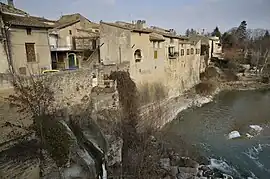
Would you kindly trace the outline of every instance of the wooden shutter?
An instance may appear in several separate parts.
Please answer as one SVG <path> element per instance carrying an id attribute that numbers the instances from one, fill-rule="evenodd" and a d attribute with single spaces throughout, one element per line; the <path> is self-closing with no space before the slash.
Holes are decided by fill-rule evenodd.
<path id="1" fill-rule="evenodd" d="M 158 57 L 158 51 L 156 49 L 154 52 L 154 59 L 157 59 Z"/>
<path id="2" fill-rule="evenodd" d="M 26 54 L 27 58 L 27 62 L 34 62 L 36 61 L 35 50 L 35 44 L 33 43 L 25 43 Z"/>

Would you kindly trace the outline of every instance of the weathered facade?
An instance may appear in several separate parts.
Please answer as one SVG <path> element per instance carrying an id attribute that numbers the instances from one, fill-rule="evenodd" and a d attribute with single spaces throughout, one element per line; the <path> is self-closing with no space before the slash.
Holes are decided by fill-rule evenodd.
<path id="1" fill-rule="evenodd" d="M 99 28 L 98 24 L 92 22 L 87 19 L 79 14 L 74 14 L 70 15 L 66 15 L 62 16 L 59 20 L 54 23 L 54 28 L 50 30 L 49 37 L 50 44 L 51 48 L 52 60 L 52 65 L 53 69 L 70 69 L 79 68 L 84 66 L 84 62 L 92 59 L 96 59 L 99 57 L 98 48 Z"/>
<path id="2" fill-rule="evenodd" d="M 221 59 L 222 57 L 222 47 L 219 37 L 210 37 L 209 40 L 209 53 L 210 55 L 211 53 L 210 58 L 216 58 Z"/>
<path id="3" fill-rule="evenodd" d="M 49 44 L 48 37 L 48 30 L 50 27 L 50 25 L 43 23 L 43 18 L 35 17 L 29 15 L 25 12 L 15 8 L 13 3 L 8 4 L 10 5 L 1 4 L 1 13 L 2 29 L 3 27 L 2 34 L 4 38 L 4 53 L 5 58 L 3 58 L 7 63 L 14 72 L 24 75 L 27 75 L 31 73 L 36 74 L 41 73 L 42 70 L 47 69 L 51 69 Z"/>
<path id="4" fill-rule="evenodd" d="M 172 30 L 166 30 L 154 27 L 150 28 L 144 27 L 144 21 L 139 21 L 135 24 L 131 24 L 122 22 L 110 23 L 100 22 L 100 43 L 104 44 L 100 50 L 100 58 L 104 65 L 119 65 L 125 62 L 128 62 L 124 69 L 129 71 L 133 80 L 135 80 L 138 86 L 143 86 L 146 84 L 156 84 L 164 87 L 165 94 L 171 97 L 179 95 L 182 92 L 199 82 L 200 62 L 200 41 L 193 43 L 186 38 L 178 35 Z"/>
<path id="5" fill-rule="evenodd" d="M 4 28 L 5 30 L 5 25 L 2 17 L 2 13 L 3 14 L 7 13 L 10 14 L 27 15 L 27 13 L 21 10 L 15 8 L 13 3 L 14 2 L 9 2 L 10 4 L 8 5 L 0 2 L 0 13 L 1 11 L 0 20 L 0 28 L 4 30 L 0 31 L 2 32 L 0 35 L 0 59 L 1 57 L 0 64 L 0 73 L 8 73 L 10 70 L 10 65 L 8 59 L 8 52 L 6 35 Z M 13 4 L 13 6 L 10 5 Z"/>

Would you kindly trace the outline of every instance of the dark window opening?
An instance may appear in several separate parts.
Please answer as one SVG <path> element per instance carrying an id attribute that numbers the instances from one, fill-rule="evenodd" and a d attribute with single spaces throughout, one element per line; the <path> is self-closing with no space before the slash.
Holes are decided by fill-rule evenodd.
<path id="1" fill-rule="evenodd" d="M 32 33 L 32 29 L 31 28 L 27 28 L 26 31 L 27 31 L 27 35 L 31 35 Z"/>
<path id="2" fill-rule="evenodd" d="M 72 30 L 69 30 L 69 35 L 72 35 Z"/>
<path id="3" fill-rule="evenodd" d="M 187 49 L 187 55 L 191 54 L 190 53 L 190 49 Z"/>
<path id="4" fill-rule="evenodd" d="M 184 56 L 184 49 L 181 49 L 181 56 Z"/>
<path id="5" fill-rule="evenodd" d="M 195 54 L 194 53 L 194 48 L 191 48 L 191 55 Z"/>
<path id="6" fill-rule="evenodd" d="M 134 54 L 135 61 L 136 63 L 141 61 L 142 59 L 142 54 L 140 49 L 137 49 Z"/>
<path id="7" fill-rule="evenodd" d="M 154 52 L 154 59 L 157 59 L 158 57 L 158 51 L 156 49 Z"/>

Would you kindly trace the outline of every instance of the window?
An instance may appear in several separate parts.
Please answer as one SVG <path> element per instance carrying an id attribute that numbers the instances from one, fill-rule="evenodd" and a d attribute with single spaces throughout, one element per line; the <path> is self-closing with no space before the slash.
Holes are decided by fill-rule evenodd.
<path id="1" fill-rule="evenodd" d="M 181 56 L 184 56 L 184 49 L 181 49 Z"/>
<path id="2" fill-rule="evenodd" d="M 162 48 L 162 42 L 158 42 L 158 48 Z"/>
<path id="3" fill-rule="evenodd" d="M 190 53 L 190 49 L 187 49 L 187 55 L 191 54 Z"/>
<path id="4" fill-rule="evenodd" d="M 200 54 L 200 49 L 196 49 L 196 54 Z"/>
<path id="5" fill-rule="evenodd" d="M 174 43 L 174 39 L 172 38 L 170 38 L 170 43 Z"/>
<path id="6" fill-rule="evenodd" d="M 173 55 L 175 50 L 174 51 L 174 47 L 169 47 L 168 49 L 169 55 Z"/>
<path id="7" fill-rule="evenodd" d="M 72 30 L 69 30 L 69 35 L 72 35 Z"/>
<path id="8" fill-rule="evenodd" d="M 194 53 L 194 48 L 191 48 L 191 55 L 195 54 Z"/>
<path id="9" fill-rule="evenodd" d="M 141 61 L 142 59 L 142 54 L 140 49 L 137 49 L 134 54 L 135 61 L 136 63 Z"/>
<path id="10" fill-rule="evenodd" d="M 26 29 L 27 35 L 31 35 L 32 33 L 32 29 L 30 28 L 28 28 Z"/>
<path id="11" fill-rule="evenodd" d="M 156 49 L 154 52 L 154 59 L 157 59 L 158 57 L 158 51 Z"/>
<path id="12" fill-rule="evenodd" d="M 35 43 L 25 43 L 25 47 L 26 51 L 27 62 L 34 62 L 36 61 L 35 50 Z"/>

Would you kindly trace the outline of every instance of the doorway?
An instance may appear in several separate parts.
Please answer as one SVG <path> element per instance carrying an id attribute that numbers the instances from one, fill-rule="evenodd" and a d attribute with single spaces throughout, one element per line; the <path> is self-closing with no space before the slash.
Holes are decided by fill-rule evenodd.
<path id="1" fill-rule="evenodd" d="M 69 66 L 68 64 L 69 69 L 79 68 L 78 67 L 78 62 L 77 64 L 76 54 L 72 53 L 68 54 L 68 62 Z"/>

